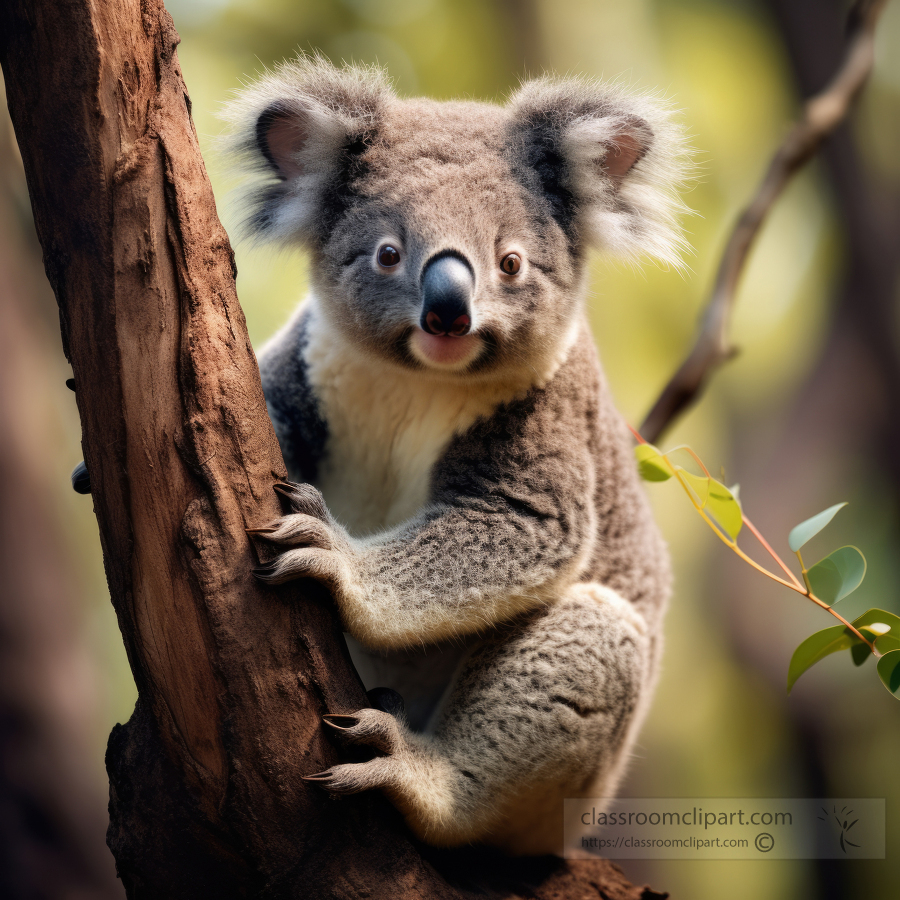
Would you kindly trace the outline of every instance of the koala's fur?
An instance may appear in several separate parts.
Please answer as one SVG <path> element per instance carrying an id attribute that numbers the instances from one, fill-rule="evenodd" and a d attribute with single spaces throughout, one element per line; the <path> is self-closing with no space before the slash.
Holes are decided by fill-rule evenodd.
<path id="1" fill-rule="evenodd" d="M 259 356 L 266 398 L 292 477 L 303 483 L 288 490 L 292 511 L 265 533 L 284 551 L 261 576 L 274 584 L 298 577 L 318 578 L 331 588 L 365 687 L 394 687 L 406 700 L 406 713 L 371 708 L 325 720 L 348 741 L 373 746 L 380 755 L 312 776 L 334 793 L 383 789 L 422 838 L 440 846 L 484 841 L 523 854 L 561 850 L 563 797 L 609 796 L 615 789 L 656 677 L 662 615 L 669 591 L 668 560 L 636 475 L 627 432 L 610 399 L 583 312 L 587 249 L 592 245 L 678 264 L 677 189 L 683 170 L 682 136 L 659 101 L 586 80 L 545 78 L 525 83 L 506 105 L 398 99 L 381 71 L 303 59 L 280 68 L 243 92 L 231 107 L 232 145 L 243 168 L 257 173 L 243 196 L 251 233 L 259 240 L 306 246 L 311 251 L 312 296 Z M 462 362 L 436 362 L 422 349 L 420 272 L 449 251 L 473 272 L 472 327 Z M 386 242 L 400 249 L 401 263 L 388 273 L 375 257 Z M 518 275 L 504 275 L 498 262 L 512 251 L 522 260 Z"/>

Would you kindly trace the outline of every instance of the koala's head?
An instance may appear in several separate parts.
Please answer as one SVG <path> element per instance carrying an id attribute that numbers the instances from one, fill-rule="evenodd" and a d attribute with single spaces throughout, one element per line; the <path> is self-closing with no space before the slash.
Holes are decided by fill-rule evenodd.
<path id="1" fill-rule="evenodd" d="M 587 80 L 543 78 L 525 83 L 505 106 L 397 98 L 381 70 L 356 67 L 335 68 L 322 59 L 302 59 L 285 65 L 243 92 L 226 113 L 233 123 L 232 145 L 244 169 L 255 173 L 243 196 L 249 230 L 259 240 L 304 244 L 312 251 L 312 277 L 318 303 L 333 325 L 358 346 L 402 365 L 464 378 L 535 368 L 535 362 L 559 352 L 577 317 L 587 249 L 592 245 L 630 256 L 646 254 L 678 266 L 681 246 L 676 217 L 681 208 L 675 193 L 684 172 L 682 134 L 658 100 Z"/>

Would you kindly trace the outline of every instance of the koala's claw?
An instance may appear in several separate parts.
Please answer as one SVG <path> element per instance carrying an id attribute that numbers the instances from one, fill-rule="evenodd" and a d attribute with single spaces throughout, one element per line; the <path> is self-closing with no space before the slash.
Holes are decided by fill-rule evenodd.
<path id="1" fill-rule="evenodd" d="M 277 482 L 273 487 L 276 493 L 285 499 L 292 512 L 305 514 L 327 521 L 329 516 L 324 500 L 320 492 L 313 485 L 290 482 Z"/>
<path id="2" fill-rule="evenodd" d="M 335 730 L 342 732 L 346 732 L 358 724 L 359 721 L 357 717 L 350 715 L 345 715 L 327 714 L 322 717 L 324 723 Z"/>
<path id="3" fill-rule="evenodd" d="M 271 525 L 255 529 L 246 529 L 248 534 L 271 543 L 292 547 L 307 547 L 331 550 L 335 548 L 331 527 L 320 519 L 303 513 L 288 514 Z"/>
<path id="4" fill-rule="evenodd" d="M 275 491 L 286 500 L 288 509 L 282 517 L 262 527 L 245 529 L 250 536 L 280 547 L 280 552 L 276 559 L 252 570 L 255 577 L 269 585 L 281 584 L 299 578 L 314 578 L 334 592 L 344 591 L 348 585 L 348 561 L 352 556 L 350 544 L 342 530 L 330 517 L 321 493 L 311 485 L 288 482 L 279 482 L 274 485 Z"/>
<path id="5" fill-rule="evenodd" d="M 311 578 L 320 582 L 333 592 L 346 590 L 348 585 L 346 575 L 338 552 L 313 546 L 305 546 L 286 550 L 270 562 L 251 569 L 252 574 L 266 584 L 275 585 L 302 578 Z"/>
<path id="6" fill-rule="evenodd" d="M 334 776 L 331 770 L 325 770 L 325 771 L 311 775 L 301 776 L 302 780 L 309 782 L 324 784 L 331 780 Z"/>
<path id="7" fill-rule="evenodd" d="M 373 709 L 362 709 L 350 715 L 323 715 L 323 722 L 340 734 L 342 739 L 352 744 L 363 744 L 374 748 L 388 755 L 397 751 L 402 741 L 400 727 L 397 719 L 389 713 Z"/>
<path id="8" fill-rule="evenodd" d="M 376 758 L 363 763 L 340 764 L 318 773 L 301 777 L 306 781 L 318 785 L 333 794 L 353 794 L 383 786 L 391 780 L 392 760 L 384 757 Z"/>

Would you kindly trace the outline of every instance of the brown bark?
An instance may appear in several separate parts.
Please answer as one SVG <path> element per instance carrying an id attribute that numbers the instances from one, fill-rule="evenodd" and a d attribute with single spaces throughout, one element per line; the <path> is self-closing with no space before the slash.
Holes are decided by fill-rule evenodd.
<path id="1" fill-rule="evenodd" d="M 466 897 L 488 890 L 509 897 L 640 897 L 613 865 L 603 862 L 511 861 L 483 852 L 441 853 L 414 846 L 395 811 L 377 794 L 331 802 L 299 776 L 326 768 L 338 759 L 319 729 L 322 712 L 351 712 L 367 701 L 349 662 L 329 599 L 315 586 L 263 589 L 249 574 L 257 559 L 243 529 L 270 521 L 279 511 L 272 487 L 285 471 L 264 404 L 256 364 L 235 292 L 233 258 L 200 157 L 175 50 L 179 37 L 159 0 L 8 0 L 0 11 L 0 47 L 10 109 L 22 152 L 47 273 L 59 303 L 64 346 L 74 369 L 84 446 L 111 593 L 140 697 L 132 719 L 111 734 L 107 759 L 111 783 L 110 845 L 131 898 L 268 897 Z"/>

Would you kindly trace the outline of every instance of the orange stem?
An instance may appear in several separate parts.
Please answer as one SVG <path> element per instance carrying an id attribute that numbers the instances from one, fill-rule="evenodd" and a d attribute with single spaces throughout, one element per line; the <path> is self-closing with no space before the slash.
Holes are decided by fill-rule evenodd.
<path id="1" fill-rule="evenodd" d="M 794 583 L 787 581 L 776 575 L 757 563 L 739 548 L 736 542 L 726 538 L 701 507 L 694 500 L 689 490 L 676 469 L 675 476 L 682 486 L 695 509 L 709 526 L 720 540 L 741 558 L 764 575 L 790 589 L 804 596 L 823 609 L 829 612 L 860 640 L 868 645 L 877 656 L 873 642 L 868 640 L 859 630 L 827 604 L 822 601 L 806 588 Z M 798 580 L 788 571 L 794 582 Z M 773 556 L 777 559 L 777 555 L 770 550 Z M 755 529 L 750 529 L 760 537 Z M 764 540 L 764 546 L 768 546 Z"/>
<path id="2" fill-rule="evenodd" d="M 634 437 L 639 443 L 644 444 L 648 443 L 641 435 L 636 429 L 626 422 L 628 428 Z"/>
<path id="3" fill-rule="evenodd" d="M 791 580 L 787 581 L 756 562 L 739 548 L 736 541 L 726 537 L 704 510 L 695 500 L 691 491 L 677 470 L 668 459 L 666 453 L 660 454 L 672 468 L 677 480 L 687 495 L 692 505 L 718 538 L 742 559 L 763 574 L 780 584 L 804 596 L 839 620 L 844 626 L 878 655 L 873 642 L 868 640 L 856 627 L 833 609 L 814 595 L 809 588 L 801 584 L 795 575 L 786 565 L 746 515 L 742 514 L 742 521 L 780 567 Z M 711 477 L 703 462 L 690 447 L 684 446 L 709 478 Z M 634 437 L 641 444 L 648 443 L 634 427 L 625 423 Z"/>
<path id="4" fill-rule="evenodd" d="M 806 590 L 796 576 L 787 566 L 745 514 L 742 513 L 742 519 L 744 523 L 775 561 L 794 583 L 797 587 L 802 589 L 805 594 Z"/>

